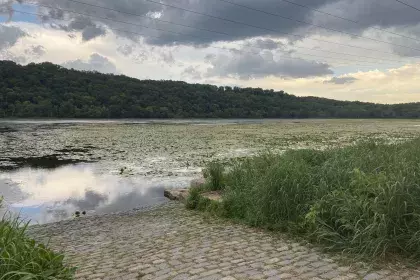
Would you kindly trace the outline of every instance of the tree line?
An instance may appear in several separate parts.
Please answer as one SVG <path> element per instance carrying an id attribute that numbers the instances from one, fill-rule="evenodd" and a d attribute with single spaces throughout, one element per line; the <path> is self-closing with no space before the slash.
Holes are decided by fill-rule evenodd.
<path id="1" fill-rule="evenodd" d="M 23 66 L 10 61 L 0 61 L 0 118 L 30 118 L 34 117 L 47 118 L 420 118 L 420 103 L 413 103 L 389 105 L 360 102 L 352 102 L 313 97 L 298 97 L 288 94 L 283 91 L 265 90 L 258 88 L 227 87 L 202 84 L 190 84 L 179 81 L 170 81 L 140 80 L 121 75 L 105 74 L 69 69 L 50 63 L 30 64 Z"/>

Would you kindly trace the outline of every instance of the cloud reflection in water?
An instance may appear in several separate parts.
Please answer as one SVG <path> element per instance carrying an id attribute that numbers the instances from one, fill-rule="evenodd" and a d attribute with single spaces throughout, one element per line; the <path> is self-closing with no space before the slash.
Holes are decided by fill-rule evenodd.
<path id="1" fill-rule="evenodd" d="M 79 164 L 66 166 L 51 170 L 25 168 L 6 173 L 0 173 L 0 190 L 12 211 L 21 211 L 23 217 L 31 219 L 35 223 L 47 223 L 70 218 L 75 211 L 87 211 L 88 215 L 94 213 L 100 214 L 131 210 L 138 207 L 148 206 L 164 202 L 163 191 L 164 187 L 182 185 L 187 184 L 190 178 L 159 178 L 127 177 L 110 174 L 103 174 L 96 164 Z"/>

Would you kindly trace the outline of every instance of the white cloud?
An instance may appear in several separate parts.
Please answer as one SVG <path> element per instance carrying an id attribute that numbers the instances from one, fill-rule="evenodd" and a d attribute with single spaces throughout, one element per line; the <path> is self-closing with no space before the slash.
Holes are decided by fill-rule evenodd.
<path id="1" fill-rule="evenodd" d="M 114 63 L 109 60 L 109 58 L 100 55 L 96 53 L 90 55 L 89 59 L 85 61 L 86 60 L 79 59 L 63 63 L 62 66 L 66 67 L 67 68 L 79 70 L 84 71 L 97 71 L 103 73 L 108 73 L 117 74 L 119 73 Z"/>
<path id="2" fill-rule="evenodd" d="M 336 84 L 337 85 L 349 84 L 354 82 L 358 80 L 357 79 L 353 77 L 349 76 L 345 76 L 343 77 L 333 77 L 329 80 L 324 81 L 324 83 Z"/>
<path id="3" fill-rule="evenodd" d="M 271 88 L 281 90 L 285 90 L 286 92 L 300 96 L 316 96 L 342 100 L 363 101 L 382 103 L 393 103 L 416 102 L 420 101 L 420 63 L 417 63 L 383 71 L 375 70 L 362 72 L 348 73 L 347 75 L 353 77 L 357 80 L 350 84 L 339 86 L 335 84 L 325 83 L 325 81 L 331 80 L 332 77 L 326 78 L 314 78 L 302 79 L 284 80 L 273 77 L 257 80 L 252 80 L 242 84 L 244 86 Z M 229 81 L 223 80 L 227 83 Z"/>

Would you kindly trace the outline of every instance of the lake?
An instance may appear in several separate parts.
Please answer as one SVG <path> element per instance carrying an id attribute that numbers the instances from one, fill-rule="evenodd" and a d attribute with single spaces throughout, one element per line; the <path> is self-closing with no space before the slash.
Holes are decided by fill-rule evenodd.
<path id="1" fill-rule="evenodd" d="M 46 223 L 71 218 L 76 211 L 86 211 L 88 215 L 125 211 L 164 203 L 163 189 L 169 187 L 186 187 L 192 179 L 198 177 L 206 163 L 213 160 L 225 160 L 249 156 L 270 151 L 277 153 L 290 149 L 314 148 L 321 149 L 346 145 L 369 138 L 382 139 L 389 141 L 403 141 L 420 135 L 420 122 L 415 120 L 116 120 L 0 120 L 0 195 L 4 196 L 5 203 L 9 209 L 36 223 Z"/>

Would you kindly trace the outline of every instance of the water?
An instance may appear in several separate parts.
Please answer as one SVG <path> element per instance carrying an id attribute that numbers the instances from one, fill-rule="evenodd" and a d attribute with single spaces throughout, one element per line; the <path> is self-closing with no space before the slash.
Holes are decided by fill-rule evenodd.
<path id="1" fill-rule="evenodd" d="M 48 223 L 72 218 L 76 212 L 85 212 L 89 215 L 126 211 L 141 207 L 145 207 L 166 202 L 162 191 L 168 187 L 187 187 L 190 181 L 200 175 L 205 158 L 212 159 L 215 155 L 214 133 L 205 133 L 209 126 L 223 127 L 227 125 L 261 123 L 259 120 L 125 120 L 121 121 L 101 120 L 1 120 L 0 125 L 0 193 L 4 198 L 8 209 L 35 223 Z M 244 153 L 244 149 L 238 149 L 238 153 Z"/>
<path id="2" fill-rule="evenodd" d="M 50 169 L 21 168 L 14 171 L 0 174 L 0 188 L 10 209 L 14 212 L 20 212 L 22 217 L 29 219 L 34 223 L 45 223 L 72 218 L 76 211 L 88 213 L 86 215 L 126 211 L 141 207 L 149 206 L 165 202 L 166 200 L 163 196 L 164 187 L 173 187 L 185 185 L 191 179 L 182 177 L 175 178 L 144 178 L 136 176 L 124 176 L 112 174 L 104 174 L 99 166 L 95 164 L 76 164 Z"/>
<path id="3" fill-rule="evenodd" d="M 8 208 L 35 223 L 47 223 L 71 218 L 76 211 L 86 211 L 88 215 L 125 211 L 165 202 L 162 190 L 167 187 L 187 187 L 192 179 L 201 176 L 201 172 L 206 163 L 213 160 L 225 160 L 257 154 L 268 150 L 275 152 L 293 148 L 322 148 L 328 145 L 342 145 L 370 137 L 407 138 L 419 135 L 418 121 L 400 120 L 385 121 L 371 120 L 170 120 L 124 120 L 120 121 L 100 120 L 26 120 L 18 121 L 0 120 L 0 195 L 4 196 Z"/>

